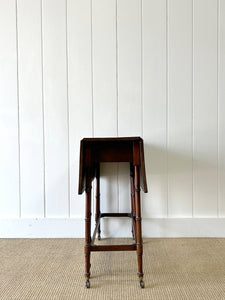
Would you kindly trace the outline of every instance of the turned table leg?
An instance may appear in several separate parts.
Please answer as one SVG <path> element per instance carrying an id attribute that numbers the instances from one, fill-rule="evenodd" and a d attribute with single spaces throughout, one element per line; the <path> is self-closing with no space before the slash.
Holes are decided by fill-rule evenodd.
<path id="1" fill-rule="evenodd" d="M 85 269 L 86 287 L 90 287 L 89 279 L 90 277 L 90 258 L 91 250 L 90 252 L 91 242 L 91 182 L 90 178 L 87 178 L 87 184 L 85 192 L 86 192 L 86 203 L 85 222 L 85 244 L 84 248 L 85 258 Z"/>
<path id="2" fill-rule="evenodd" d="M 86 196 L 85 217 L 85 244 L 84 248 L 85 260 L 85 269 L 86 287 L 89 288 L 90 286 L 89 277 L 90 279 L 90 267 L 91 243 L 91 188 L 92 190 L 91 181 L 91 168 L 90 151 L 88 148 L 86 151 L 86 155 L 88 163 L 88 167 L 86 169 L 86 181 L 85 190 Z"/>
<path id="3" fill-rule="evenodd" d="M 98 164 L 96 168 L 96 209 L 95 220 L 97 224 L 98 219 L 100 216 L 100 165 Z M 100 222 L 99 221 L 98 230 L 98 240 L 102 239 L 101 238 Z"/>
<path id="4" fill-rule="evenodd" d="M 134 170 L 132 164 L 130 164 L 130 181 L 131 197 L 131 209 L 132 225 L 132 233 L 133 239 L 137 240 L 136 239 L 136 215 L 135 202 L 135 198 L 134 181 Z"/>
<path id="5" fill-rule="evenodd" d="M 142 259 L 143 252 L 142 235 L 141 212 L 140 193 L 140 177 L 139 166 L 135 166 L 134 168 L 135 174 L 135 192 L 136 212 L 136 227 L 137 239 L 136 243 L 137 247 L 138 270 L 138 274 L 140 281 L 140 285 L 143 289 L 144 285 L 143 278 Z"/>

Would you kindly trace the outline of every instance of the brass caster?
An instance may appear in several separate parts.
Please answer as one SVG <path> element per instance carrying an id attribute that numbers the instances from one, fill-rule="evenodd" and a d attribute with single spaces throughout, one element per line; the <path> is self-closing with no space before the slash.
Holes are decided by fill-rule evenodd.
<path id="1" fill-rule="evenodd" d="M 140 280 L 140 287 L 143 288 L 145 287 L 144 281 L 142 280 Z"/>
<path id="2" fill-rule="evenodd" d="M 98 240 L 100 241 L 101 240 L 101 236 L 99 234 L 98 236 Z"/>
<path id="3" fill-rule="evenodd" d="M 88 280 L 86 280 L 86 288 L 90 288 L 90 281 Z"/>

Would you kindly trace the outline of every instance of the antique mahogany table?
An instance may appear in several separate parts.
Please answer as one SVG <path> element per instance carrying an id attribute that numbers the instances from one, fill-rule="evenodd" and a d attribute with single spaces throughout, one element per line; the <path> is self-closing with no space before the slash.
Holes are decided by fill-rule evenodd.
<path id="1" fill-rule="evenodd" d="M 142 240 L 141 217 L 140 186 L 144 192 L 147 193 L 147 186 L 145 170 L 143 141 L 141 137 L 124 137 L 122 138 L 85 138 L 81 140 L 80 147 L 79 187 L 77 193 L 82 194 L 85 190 L 86 196 L 85 219 L 85 244 L 84 248 L 85 258 L 85 267 L 86 287 L 90 288 L 90 254 L 94 251 L 137 251 L 138 269 L 138 274 L 140 282 L 140 288 L 144 287 L 142 264 L 143 245 Z M 131 213 L 101 213 L 100 208 L 100 163 L 105 162 L 130 162 Z M 128 217 L 132 219 L 132 233 L 135 243 L 128 245 L 98 245 L 94 244 L 96 235 L 98 232 L 98 240 L 100 240 L 100 219 L 104 217 Z M 92 238 L 91 235 L 91 195 L 92 181 L 96 178 L 96 189 L 95 193 L 96 197 L 96 208 L 95 221 L 96 223 Z"/>

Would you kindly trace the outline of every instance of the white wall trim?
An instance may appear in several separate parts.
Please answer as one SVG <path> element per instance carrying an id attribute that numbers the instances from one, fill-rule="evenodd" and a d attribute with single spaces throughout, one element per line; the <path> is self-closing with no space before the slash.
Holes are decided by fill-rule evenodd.
<path id="1" fill-rule="evenodd" d="M 36 219 L 38 218 L 16 219 L 0 219 L 0 238 L 84 238 L 84 219 L 80 217 L 67 219 L 65 218 L 44 218 Z M 143 219 L 143 237 L 154 238 L 205 237 L 216 237 L 225 238 L 225 218 L 171 218 L 167 219 L 157 218 L 151 219 Z M 128 222 L 123 219 L 104 219 L 102 223 L 102 237 L 131 237 L 130 228 L 130 219 Z"/>

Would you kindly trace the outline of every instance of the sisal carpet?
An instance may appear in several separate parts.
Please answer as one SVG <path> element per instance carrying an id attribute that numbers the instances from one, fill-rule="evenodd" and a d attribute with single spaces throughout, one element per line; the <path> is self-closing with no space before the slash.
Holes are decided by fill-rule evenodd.
<path id="1" fill-rule="evenodd" d="M 103 299 L 190 299 L 225 299 L 225 239 L 185 239 L 144 239 L 144 273 L 145 289 L 140 289 L 137 274 L 137 264 L 135 252 L 112 252 L 92 253 L 91 260 L 92 266 L 91 286 L 90 290 L 85 288 L 84 269 L 83 239 L 0 239 L 0 298 L 5 300 L 14 299 L 90 299 L 98 300 Z M 129 240 L 120 240 L 121 243 Z M 109 241 L 103 239 L 102 243 Z"/>

